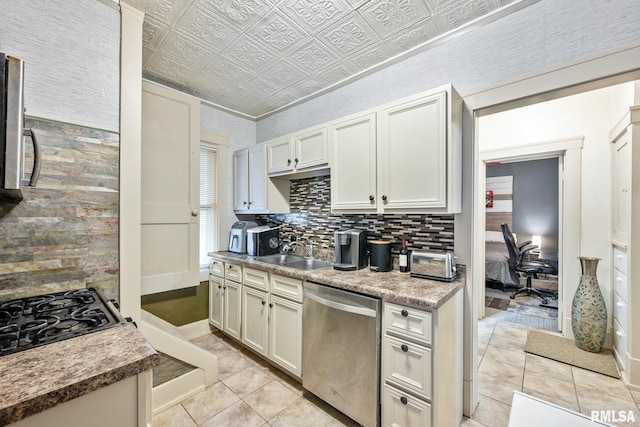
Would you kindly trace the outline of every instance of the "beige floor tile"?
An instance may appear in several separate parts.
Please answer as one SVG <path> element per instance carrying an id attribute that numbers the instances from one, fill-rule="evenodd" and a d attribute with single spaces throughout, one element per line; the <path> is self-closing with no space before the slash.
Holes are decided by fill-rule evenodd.
<path id="1" fill-rule="evenodd" d="M 225 379 L 255 364 L 248 358 L 237 352 L 234 352 L 223 358 L 218 358 L 218 376 L 219 380 Z"/>
<path id="2" fill-rule="evenodd" d="M 311 426 L 325 426 L 333 419 L 323 411 L 308 401 L 303 397 L 301 397 L 269 421 L 269 424 L 273 427 L 294 427 L 298 426 L 302 427 Z"/>
<path id="3" fill-rule="evenodd" d="M 491 338 L 493 333 L 493 329 L 489 330 L 480 330 L 479 328 L 478 333 L 478 343 L 488 344 Z"/>
<path id="4" fill-rule="evenodd" d="M 505 382 L 505 381 L 498 377 L 484 374 L 480 372 L 478 374 L 478 393 L 491 398 L 510 405 L 512 401 L 513 391 L 522 391 L 522 385 Z"/>
<path id="5" fill-rule="evenodd" d="M 636 402 L 636 403 L 640 405 L 640 391 L 638 390 L 629 389 L 629 391 L 632 396 Z"/>
<path id="6" fill-rule="evenodd" d="M 253 392 L 275 379 L 273 377 L 253 365 L 221 381 L 231 389 L 234 393 L 243 398 Z"/>
<path id="7" fill-rule="evenodd" d="M 525 363 L 526 353 L 522 351 L 511 350 L 493 346 L 489 346 L 486 351 L 484 355 L 485 357 L 500 361 L 504 363 L 524 368 Z"/>
<path id="8" fill-rule="evenodd" d="M 208 420 L 240 400 L 241 399 L 220 381 L 192 397 L 182 402 L 182 404 L 189 414 L 199 425 Z"/>
<path id="9" fill-rule="evenodd" d="M 528 371 L 525 366 L 525 372 L 523 386 L 523 390 L 533 390 L 547 395 L 554 399 L 556 399 L 573 404 L 577 404 L 577 401 L 575 389 L 573 381 L 560 377 L 555 377 L 551 375 L 537 372 Z"/>
<path id="10" fill-rule="evenodd" d="M 300 397 L 279 381 L 272 381 L 261 388 L 248 395 L 243 400 L 264 419 L 268 421 Z"/>
<path id="11" fill-rule="evenodd" d="M 196 427 L 196 424 L 187 412 L 182 405 L 178 404 L 154 416 L 150 427 Z"/>
<path id="12" fill-rule="evenodd" d="M 523 381 L 524 366 L 519 366 L 507 364 L 501 361 L 485 357 L 484 357 L 479 367 L 479 372 L 501 380 L 502 381 L 514 384 L 522 385 Z M 490 351 L 491 347 L 486 351 Z"/>
<path id="13" fill-rule="evenodd" d="M 621 380 L 576 367 L 572 367 L 573 376 L 576 387 L 582 387 L 589 388 L 600 391 L 606 390 L 606 395 L 611 395 L 624 400 L 635 402 L 629 390 L 625 386 Z"/>
<path id="14" fill-rule="evenodd" d="M 293 378 L 289 375 L 281 371 L 277 371 L 279 372 L 275 372 L 275 375 L 280 382 L 287 387 L 292 391 L 298 396 L 302 396 L 304 392 L 302 385 L 299 381 Z"/>
<path id="15" fill-rule="evenodd" d="M 202 427 L 217 427 L 221 426 L 230 427 L 259 427 L 265 424 L 265 420 L 263 419 L 252 409 L 244 402 L 240 401 L 231 406 L 203 424 Z"/>
<path id="16" fill-rule="evenodd" d="M 227 357 L 236 354 L 237 350 L 233 348 L 230 344 L 222 340 L 218 340 L 210 343 L 205 349 L 217 356 L 219 359 Z"/>
<path id="17" fill-rule="evenodd" d="M 461 423 L 460 422 L 460 427 L 488 427 L 470 418 L 464 417 L 463 418 L 463 419 Z"/>
<path id="18" fill-rule="evenodd" d="M 581 412 L 583 407 L 595 410 L 634 410 L 640 418 L 640 413 L 637 406 L 633 400 L 623 399 L 608 393 L 608 389 L 593 389 L 576 385 L 576 390 L 578 402 Z"/>
<path id="19" fill-rule="evenodd" d="M 573 383 L 573 374 L 571 366 L 554 360 L 527 353 L 526 355 L 525 368 L 525 374 L 538 375 L 543 378 L 551 378 L 556 379 L 560 378 Z"/>
<path id="20" fill-rule="evenodd" d="M 479 366 L 486 352 L 488 345 L 487 343 L 478 343 L 478 366 Z"/>
<path id="21" fill-rule="evenodd" d="M 577 402 L 578 401 L 571 402 L 567 402 L 559 399 L 537 391 L 529 388 L 523 387 L 523 393 L 527 394 L 529 395 L 554 404 L 567 409 L 571 410 L 575 412 L 579 412 L 579 408 Z"/>
<path id="22" fill-rule="evenodd" d="M 511 408 L 511 405 L 506 404 L 482 395 L 478 395 L 478 405 L 473 416 L 473 420 L 481 424 L 492 427 L 508 427 L 509 416 Z"/>
<path id="23" fill-rule="evenodd" d="M 192 343 L 199 346 L 200 347 L 208 350 L 211 346 L 221 341 L 220 337 L 214 334 L 208 334 L 191 340 Z"/>
<path id="24" fill-rule="evenodd" d="M 526 342 L 526 336 L 525 338 L 514 336 L 500 334 L 494 333 L 489 342 L 489 346 L 499 347 L 512 350 L 523 350 Z"/>

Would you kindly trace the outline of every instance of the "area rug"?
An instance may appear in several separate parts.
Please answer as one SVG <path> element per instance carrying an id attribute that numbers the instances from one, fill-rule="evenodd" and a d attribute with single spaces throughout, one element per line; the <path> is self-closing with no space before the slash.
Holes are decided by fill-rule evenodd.
<path id="1" fill-rule="evenodd" d="M 577 347 L 573 340 L 559 336 L 535 330 L 530 330 L 527 337 L 527 341 L 524 348 L 525 352 L 534 354 L 588 370 L 616 378 L 621 378 L 612 352 L 608 349 L 604 349 L 599 353 L 594 353 L 583 350 Z"/>

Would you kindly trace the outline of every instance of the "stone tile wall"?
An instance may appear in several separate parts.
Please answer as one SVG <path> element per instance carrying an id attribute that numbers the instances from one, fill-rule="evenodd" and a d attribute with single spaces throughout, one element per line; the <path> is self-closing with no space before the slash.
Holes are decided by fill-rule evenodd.
<path id="1" fill-rule="evenodd" d="M 90 286 L 101 289 L 107 297 L 119 299 L 119 135 L 115 133 L 29 118 L 25 126 L 35 129 L 41 143 L 43 160 L 40 179 L 35 188 L 25 187 L 23 201 L 16 205 L 0 203 L 0 301 L 24 296 Z M 27 140 L 26 170 L 31 171 L 32 157 L 31 143 Z"/>
<path id="2" fill-rule="evenodd" d="M 331 214 L 331 205 L 330 176 L 318 177 L 291 181 L 291 213 L 284 215 L 256 215 L 256 221 L 260 224 L 272 224 L 281 226 L 280 236 L 282 241 L 288 242 L 292 233 L 305 242 L 311 241 L 317 249 L 333 251 L 333 235 L 335 231 L 350 228 L 367 229 L 369 240 L 378 239 L 391 240 L 395 242 L 392 247 L 393 252 L 399 251 L 401 239 L 406 238 L 408 249 L 441 250 L 453 250 L 454 240 L 454 215 L 390 214 L 361 214 L 357 215 Z"/>

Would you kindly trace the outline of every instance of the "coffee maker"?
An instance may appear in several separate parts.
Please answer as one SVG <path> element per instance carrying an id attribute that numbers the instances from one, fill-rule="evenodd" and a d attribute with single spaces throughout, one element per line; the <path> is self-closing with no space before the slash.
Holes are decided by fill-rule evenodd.
<path id="1" fill-rule="evenodd" d="M 335 260 L 334 269 L 346 271 L 361 269 L 367 266 L 367 232 L 364 230 L 348 229 L 350 230 L 336 231 L 334 234 Z"/>

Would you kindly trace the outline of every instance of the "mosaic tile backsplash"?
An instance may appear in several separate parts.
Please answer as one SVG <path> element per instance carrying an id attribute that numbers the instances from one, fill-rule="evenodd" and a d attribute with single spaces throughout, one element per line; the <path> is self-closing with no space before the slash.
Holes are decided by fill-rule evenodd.
<path id="1" fill-rule="evenodd" d="M 280 225 L 281 242 L 288 243 L 292 234 L 304 243 L 312 242 L 315 248 L 333 251 L 333 236 L 335 231 L 353 228 L 368 230 L 368 240 L 381 239 L 393 241 L 392 252 L 399 251 L 402 237 L 406 239 L 408 250 L 453 250 L 454 242 L 454 215 L 396 214 L 331 214 L 331 206 L 330 175 L 291 181 L 291 189 L 290 198 L 291 210 L 290 214 L 256 215 L 256 220 L 259 224 Z"/>

